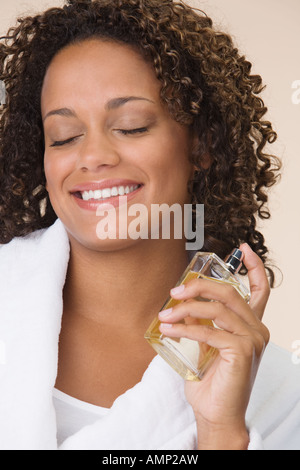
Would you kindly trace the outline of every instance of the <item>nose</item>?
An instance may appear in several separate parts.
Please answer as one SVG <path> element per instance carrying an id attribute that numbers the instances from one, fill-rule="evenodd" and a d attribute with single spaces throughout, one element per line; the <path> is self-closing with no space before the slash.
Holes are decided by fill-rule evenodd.
<path id="1" fill-rule="evenodd" d="M 83 171 L 94 171 L 92 172 L 100 171 L 105 167 L 118 165 L 120 161 L 120 157 L 118 152 L 114 146 L 112 140 L 104 132 L 94 131 L 96 132 L 88 133 L 85 135 L 80 148 L 78 159 L 78 167 Z"/>

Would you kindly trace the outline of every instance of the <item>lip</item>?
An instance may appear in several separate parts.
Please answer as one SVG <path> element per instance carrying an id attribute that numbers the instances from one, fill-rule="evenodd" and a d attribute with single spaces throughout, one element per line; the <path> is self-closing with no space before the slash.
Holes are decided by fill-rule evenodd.
<path id="1" fill-rule="evenodd" d="M 143 184 L 131 180 L 117 179 L 119 180 L 113 179 L 115 180 L 107 180 L 98 182 L 94 182 L 82 183 L 77 185 L 73 187 L 72 191 L 70 192 L 73 199 L 80 208 L 91 211 L 96 211 L 101 206 L 105 210 L 106 205 L 108 209 L 112 206 L 116 208 L 123 204 L 127 203 L 137 195 L 137 193 L 141 191 L 143 187 Z M 77 197 L 76 193 L 85 191 L 101 189 L 108 188 L 112 188 L 116 186 L 132 186 L 134 185 L 139 185 L 139 187 L 134 191 L 126 195 L 120 196 L 116 196 L 108 198 L 101 200 L 95 200 L 91 199 L 87 201 Z"/>

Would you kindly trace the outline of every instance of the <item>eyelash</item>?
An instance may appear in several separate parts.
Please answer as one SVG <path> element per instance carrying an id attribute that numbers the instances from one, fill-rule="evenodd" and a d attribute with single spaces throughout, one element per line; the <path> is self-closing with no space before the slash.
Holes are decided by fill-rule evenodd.
<path id="1" fill-rule="evenodd" d="M 123 135 L 131 135 L 140 134 L 148 132 L 148 128 L 146 127 L 142 127 L 144 128 L 129 129 L 129 130 L 121 129 L 117 130 Z M 56 141 L 49 147 L 57 147 L 65 145 L 72 142 L 73 141 L 79 136 L 75 137 L 73 137 L 63 141 Z"/>
<path id="2" fill-rule="evenodd" d="M 62 141 L 57 141 L 53 143 L 53 144 L 49 146 L 51 147 L 57 147 L 62 146 L 66 144 L 70 143 L 76 139 L 78 137 L 73 137 L 66 140 Z"/>
<path id="3" fill-rule="evenodd" d="M 132 129 L 128 130 L 120 129 L 118 130 L 124 135 L 131 135 L 140 134 L 148 132 L 148 128 L 147 127 L 143 127 L 141 128 Z"/>

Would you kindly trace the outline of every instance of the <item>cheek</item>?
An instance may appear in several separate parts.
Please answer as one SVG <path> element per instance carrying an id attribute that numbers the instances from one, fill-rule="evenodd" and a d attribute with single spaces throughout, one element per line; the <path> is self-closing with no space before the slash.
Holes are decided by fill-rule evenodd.
<path id="1" fill-rule="evenodd" d="M 162 155 L 160 159 L 156 161 L 153 165 L 149 166 L 149 181 L 152 193 L 156 201 L 162 201 L 171 205 L 174 203 L 189 203 L 190 199 L 188 189 L 188 182 L 192 179 L 193 171 L 193 165 L 189 162 L 188 157 L 184 152 L 180 152 L 178 148 L 174 149 L 169 149 L 169 153 Z"/>
<path id="2" fill-rule="evenodd" d="M 165 164 L 165 168 L 163 182 L 166 191 L 173 194 L 173 202 L 188 203 L 190 198 L 189 199 L 188 185 L 193 175 L 193 166 L 189 159 L 189 151 L 185 143 L 179 142 L 170 148 Z"/>
<path id="3" fill-rule="evenodd" d="M 70 170 L 70 166 L 67 159 L 60 156 L 49 155 L 45 152 L 44 161 L 44 168 L 46 180 L 46 185 L 48 191 L 57 187 L 61 187 Z"/>
<path id="4" fill-rule="evenodd" d="M 178 124 L 172 122 L 172 125 L 168 127 L 163 137 L 162 146 L 164 150 L 163 160 L 166 166 L 170 166 L 178 168 L 178 170 L 184 173 L 189 170 L 191 164 L 189 160 L 191 152 L 192 143 L 189 135 L 189 131 Z"/>
<path id="5" fill-rule="evenodd" d="M 190 161 L 190 151 L 186 139 L 174 139 L 174 136 L 171 140 L 171 137 L 164 147 L 164 151 L 161 155 L 160 161 L 158 165 L 161 171 L 160 177 L 165 180 L 165 184 L 176 186 L 179 188 L 185 187 L 192 176 L 193 165 Z"/>

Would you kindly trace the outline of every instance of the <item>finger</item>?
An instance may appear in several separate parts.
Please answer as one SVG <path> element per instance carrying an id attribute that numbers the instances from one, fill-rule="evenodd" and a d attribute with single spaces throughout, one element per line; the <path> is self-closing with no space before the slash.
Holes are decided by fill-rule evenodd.
<path id="1" fill-rule="evenodd" d="M 218 329 L 208 325 L 186 325 L 182 323 L 178 323 L 174 324 L 170 323 L 161 323 L 159 327 L 160 331 L 166 336 L 173 338 L 185 338 L 196 341 L 200 343 L 204 343 L 221 351 L 223 349 L 229 349 L 236 352 L 239 355 L 250 357 L 255 353 L 256 356 L 260 357 L 266 346 L 266 340 L 262 333 L 263 332 L 249 330 L 247 335 L 236 335 L 224 330 Z"/>
<path id="2" fill-rule="evenodd" d="M 200 323 L 208 320 L 214 323 L 217 327 L 235 334 L 243 335 L 248 333 L 249 325 L 241 317 L 243 316 L 235 314 L 235 313 L 220 302 L 202 302 L 195 300 L 190 300 L 192 301 L 183 302 L 170 309 L 164 310 L 159 313 L 160 322 L 175 323 L 187 318 L 193 318 L 199 320 Z M 252 319 L 254 319 L 254 327 L 259 322 L 252 314 Z M 249 309 L 248 305 L 244 302 L 244 307 Z"/>
<path id="3" fill-rule="evenodd" d="M 244 259 L 243 261 L 248 271 L 249 284 L 250 284 L 251 297 L 249 305 L 258 318 L 262 319 L 263 315 L 270 293 L 270 288 L 264 265 L 262 261 L 257 254 L 253 252 L 253 251 L 248 244 L 242 244 L 240 248 L 244 254 Z"/>
<path id="4" fill-rule="evenodd" d="M 207 325 L 201 325 L 203 326 L 195 325 L 186 325 L 179 323 L 177 324 L 161 323 L 159 327 L 160 331 L 165 335 L 174 338 L 185 338 L 196 341 L 200 343 L 204 343 L 219 350 L 225 348 L 229 348 L 238 349 L 239 340 L 239 336 L 232 335 L 232 334 L 223 330 L 219 330 L 214 328 Z"/>
<path id="5" fill-rule="evenodd" d="M 171 290 L 171 296 L 177 300 L 202 299 L 213 300 L 221 303 L 241 317 L 248 323 L 252 325 L 254 315 L 242 296 L 238 292 L 231 284 L 218 281 L 219 280 L 195 279 L 185 284 Z"/>

